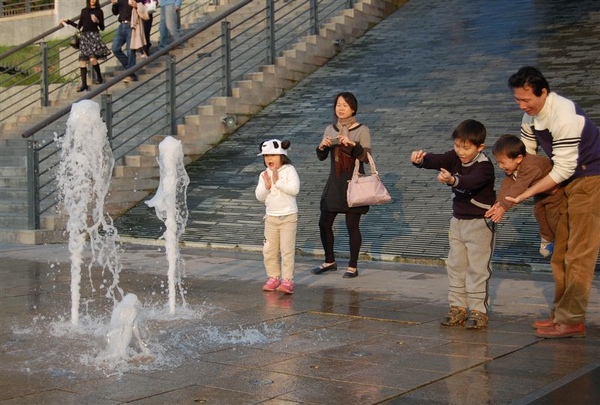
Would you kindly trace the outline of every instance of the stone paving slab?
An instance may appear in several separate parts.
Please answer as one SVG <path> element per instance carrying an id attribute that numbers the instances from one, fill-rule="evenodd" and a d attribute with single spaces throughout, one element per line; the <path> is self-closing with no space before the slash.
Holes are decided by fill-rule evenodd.
<path id="1" fill-rule="evenodd" d="M 123 267 L 118 285 L 127 293 L 135 293 L 142 303 L 148 331 L 146 343 L 155 357 L 130 361 L 111 368 L 93 362 L 106 345 L 105 336 L 85 326 L 85 321 L 107 323 L 113 305 L 100 286 L 111 282 L 110 278 L 94 266 L 89 283 L 84 271 L 81 293 L 82 327 L 67 334 L 59 333 L 69 321 L 70 297 L 70 253 L 65 245 L 30 246 L 0 245 L 0 392 L 2 404 L 77 403 L 104 404 L 212 403 L 217 404 L 346 403 L 350 404 L 445 403 L 467 404 L 494 403 L 527 403 L 565 386 L 600 362 L 600 278 L 594 278 L 587 322 L 587 337 L 582 339 L 546 340 L 534 337 L 530 321 L 547 314 L 553 286 L 551 274 L 497 271 L 491 281 L 492 298 L 489 328 L 478 331 L 441 327 L 438 320 L 446 313 L 447 279 L 443 266 L 369 261 L 358 279 L 342 279 L 340 271 L 317 277 L 308 270 L 319 262 L 313 257 L 298 256 L 296 271 L 296 290 L 292 296 L 260 291 L 265 278 L 261 254 L 248 252 L 182 248 L 186 309 L 178 300 L 177 314 L 167 318 L 155 316 L 166 310 L 167 261 L 164 247 L 123 244 L 119 253 Z M 587 394 L 596 403 L 593 390 Z"/>
<path id="2" fill-rule="evenodd" d="M 339 91 L 353 91 L 359 99 L 358 120 L 371 128 L 374 156 L 383 180 L 394 200 L 391 204 L 374 207 L 362 218 L 363 258 L 441 260 L 448 255 L 447 231 L 451 212 L 451 192 L 435 182 L 435 172 L 413 168 L 408 157 L 413 149 L 442 152 L 451 148 L 451 133 L 458 123 L 467 118 L 479 119 L 488 129 L 487 154 L 496 138 L 503 133 L 518 134 L 521 115 L 506 84 L 508 77 L 524 64 L 538 65 L 549 79 L 552 90 L 571 98 L 581 105 L 596 122 L 600 122 L 600 2 L 592 0 L 577 1 L 552 0 L 541 3 L 524 0 L 492 1 L 482 0 L 410 1 L 256 116 L 200 159 L 187 167 L 191 181 L 188 191 L 189 220 L 183 240 L 201 245 L 247 246 L 258 252 L 262 244 L 264 205 L 255 200 L 254 191 L 263 162 L 256 155 L 259 143 L 268 138 L 286 138 L 292 141 L 290 156 L 301 178 L 297 248 L 308 254 L 323 255 L 318 232 L 319 201 L 330 164 L 316 160 L 315 149 L 332 117 L 333 98 Z M 499 228 L 494 260 L 497 267 L 522 266 L 549 271 L 549 262 L 538 254 L 539 240 L 531 203 L 524 203 L 508 214 Z M 163 225 L 146 205 L 142 203 L 116 221 L 120 234 L 133 238 L 154 240 L 161 236 Z M 348 243 L 343 219 L 335 223 L 336 247 L 340 257 L 347 257 Z M 503 172 L 497 171 L 497 189 L 503 176 Z"/>

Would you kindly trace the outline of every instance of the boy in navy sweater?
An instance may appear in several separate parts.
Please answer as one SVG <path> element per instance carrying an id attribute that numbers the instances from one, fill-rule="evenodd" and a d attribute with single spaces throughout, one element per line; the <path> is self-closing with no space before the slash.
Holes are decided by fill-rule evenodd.
<path id="1" fill-rule="evenodd" d="M 491 261 L 495 240 L 495 228 L 493 222 L 485 218 L 485 213 L 495 202 L 494 182 L 495 178 L 493 165 L 483 152 L 486 135 L 486 128 L 482 123 L 469 119 L 460 123 L 451 135 L 455 145 L 453 150 L 440 154 L 431 154 L 420 150 L 411 152 L 411 161 L 416 167 L 439 170 L 438 181 L 451 187 L 454 194 L 453 203 L 453 217 L 450 223 L 449 241 L 450 249 L 447 262 L 447 269 L 449 280 L 449 298 L 450 311 L 441 324 L 445 326 L 464 326 L 470 330 L 487 327 L 488 293 L 488 283 L 491 276 Z"/>

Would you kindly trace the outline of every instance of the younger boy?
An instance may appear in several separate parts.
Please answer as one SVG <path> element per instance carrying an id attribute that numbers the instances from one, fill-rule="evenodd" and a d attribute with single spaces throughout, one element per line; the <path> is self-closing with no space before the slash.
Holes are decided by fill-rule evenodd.
<path id="1" fill-rule="evenodd" d="M 498 164 L 499 168 L 505 172 L 506 176 L 502 182 L 497 201 L 491 209 L 486 213 L 486 217 L 491 219 L 496 223 L 500 222 L 507 210 L 515 205 L 504 197 L 519 195 L 548 174 L 552 169 L 552 163 L 550 159 L 539 155 L 527 154 L 525 144 L 516 136 L 507 134 L 500 137 L 493 146 L 492 152 Z M 549 256 L 553 253 L 554 239 L 559 217 L 559 209 L 564 193 L 564 187 L 557 187 L 551 191 L 534 196 L 534 214 L 538 223 L 541 239 L 539 252 L 544 258 Z"/>
<path id="2" fill-rule="evenodd" d="M 459 124 L 452 134 L 455 149 L 441 154 L 430 154 L 421 150 L 411 152 L 411 162 L 418 167 L 439 170 L 438 181 L 451 187 L 454 194 L 453 203 L 453 216 L 450 223 L 449 240 L 450 249 L 447 261 L 447 270 L 449 281 L 449 298 L 450 312 L 440 324 L 446 326 L 464 326 L 469 329 L 486 328 L 488 321 L 488 282 L 491 275 L 491 260 L 495 239 L 495 224 L 485 219 L 485 214 L 495 201 L 494 180 L 494 166 L 483 152 L 486 135 L 486 130 L 483 124 L 474 120 L 465 120 Z"/>

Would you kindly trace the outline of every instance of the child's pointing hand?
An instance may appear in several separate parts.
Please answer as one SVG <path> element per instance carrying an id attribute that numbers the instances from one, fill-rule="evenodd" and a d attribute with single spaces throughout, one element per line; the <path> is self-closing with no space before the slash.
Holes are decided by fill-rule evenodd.
<path id="1" fill-rule="evenodd" d="M 411 154 L 411 162 L 415 164 L 421 164 L 426 154 L 427 153 L 422 150 L 418 150 L 420 151 L 413 151 Z"/>
<path id="2" fill-rule="evenodd" d="M 455 181 L 455 178 L 446 169 L 442 168 L 441 168 L 437 178 L 439 182 L 445 184 L 449 185 L 453 185 Z"/>

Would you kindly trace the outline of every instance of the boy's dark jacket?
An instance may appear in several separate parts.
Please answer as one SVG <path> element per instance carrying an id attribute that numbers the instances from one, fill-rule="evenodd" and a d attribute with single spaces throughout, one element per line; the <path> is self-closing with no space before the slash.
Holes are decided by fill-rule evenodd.
<path id="1" fill-rule="evenodd" d="M 453 203 L 453 216 L 458 219 L 469 219 L 484 218 L 484 214 L 494 203 L 496 199 L 494 188 L 495 177 L 493 164 L 483 152 L 479 153 L 475 159 L 467 164 L 463 164 L 454 150 L 440 154 L 427 153 L 420 165 L 415 164 L 416 167 L 439 170 L 443 168 L 455 176 L 457 182 L 451 187 L 454 194 Z"/>

